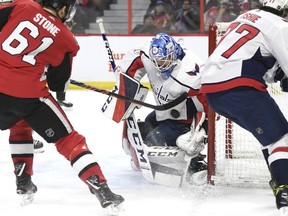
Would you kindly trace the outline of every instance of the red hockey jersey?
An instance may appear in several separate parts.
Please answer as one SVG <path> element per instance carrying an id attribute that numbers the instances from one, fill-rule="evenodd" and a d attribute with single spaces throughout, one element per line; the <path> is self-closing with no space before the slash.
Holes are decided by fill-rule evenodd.
<path id="1" fill-rule="evenodd" d="M 0 7 L 0 73 L 0 92 L 13 96 L 23 98 L 34 98 L 47 96 L 49 92 L 47 85 L 46 75 L 48 67 L 53 69 L 53 74 L 57 73 L 61 76 L 52 76 L 58 78 L 50 81 L 59 83 L 51 83 L 52 87 L 62 85 L 62 89 L 69 80 L 71 72 L 72 58 L 77 54 L 79 47 L 71 31 L 58 19 L 43 9 L 41 5 L 32 1 L 28 0 L 26 1 L 20 1 Z"/>

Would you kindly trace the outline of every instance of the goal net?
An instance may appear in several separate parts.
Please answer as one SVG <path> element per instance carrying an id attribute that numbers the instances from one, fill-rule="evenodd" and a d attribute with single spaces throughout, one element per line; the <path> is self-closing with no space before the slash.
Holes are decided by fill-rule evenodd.
<path id="1" fill-rule="evenodd" d="M 269 187 L 270 174 L 262 153 L 261 146 L 257 140 L 253 137 L 251 133 L 242 128 L 230 120 L 216 114 L 210 109 L 208 115 L 209 122 L 208 131 L 208 181 L 212 184 L 228 185 L 240 187 Z M 230 23 L 217 23 L 210 26 L 209 31 L 209 55 L 213 52 L 219 40 L 224 34 Z M 283 92 L 282 92 L 278 81 L 278 83 L 268 85 L 268 90 L 283 112 L 286 118 L 288 114 L 288 104 L 287 95 Z"/>

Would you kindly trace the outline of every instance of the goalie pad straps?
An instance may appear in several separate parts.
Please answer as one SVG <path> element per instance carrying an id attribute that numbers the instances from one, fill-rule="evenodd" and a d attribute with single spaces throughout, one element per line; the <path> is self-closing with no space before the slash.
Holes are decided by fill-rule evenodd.
<path id="1" fill-rule="evenodd" d="M 128 118 L 137 106 L 137 108 L 140 108 L 141 106 L 132 103 L 125 100 L 120 99 L 109 96 L 105 102 L 101 109 L 103 113 L 114 121 L 118 123 L 122 120 L 124 120 Z M 127 97 L 135 99 L 135 100 L 144 101 L 148 93 L 148 88 L 141 86 L 141 84 L 137 81 L 130 77 L 126 74 L 122 73 L 119 73 L 119 77 L 117 85 L 114 88 L 113 92 L 116 92 L 121 95 L 127 96 Z"/>

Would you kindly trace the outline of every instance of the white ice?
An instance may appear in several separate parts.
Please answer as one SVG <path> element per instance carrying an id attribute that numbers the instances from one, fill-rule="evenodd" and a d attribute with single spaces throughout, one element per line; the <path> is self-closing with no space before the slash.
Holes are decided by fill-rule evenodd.
<path id="1" fill-rule="evenodd" d="M 70 90 L 67 94 L 67 100 L 74 102 L 73 111 L 67 111 L 67 115 L 77 131 L 85 136 L 89 146 L 106 177 L 111 188 L 114 192 L 122 195 L 125 199 L 123 216 L 242 216 L 275 216 L 279 214 L 275 206 L 275 199 L 270 189 L 243 189 L 209 185 L 178 188 L 173 188 L 154 184 L 146 181 L 139 172 L 133 171 L 130 166 L 130 160 L 121 148 L 122 123 L 117 124 L 102 114 L 100 110 L 107 96 L 96 92 L 84 90 Z M 35 155 L 33 180 L 39 189 L 35 195 L 33 204 L 21 206 L 19 197 L 15 191 L 15 181 L 8 143 L 8 131 L 2 131 L 0 138 L 1 142 L 0 149 L 0 216 L 12 215 L 31 216 L 47 215 L 88 216 L 105 216 L 109 213 L 101 208 L 97 200 L 88 190 L 73 171 L 68 161 L 56 151 L 54 145 L 45 143 L 45 153 Z M 147 108 L 142 108 L 136 112 L 136 117 L 142 119 L 151 110 Z M 150 94 L 147 101 L 154 104 Z M 38 135 L 34 133 L 34 137 L 44 141 Z"/>

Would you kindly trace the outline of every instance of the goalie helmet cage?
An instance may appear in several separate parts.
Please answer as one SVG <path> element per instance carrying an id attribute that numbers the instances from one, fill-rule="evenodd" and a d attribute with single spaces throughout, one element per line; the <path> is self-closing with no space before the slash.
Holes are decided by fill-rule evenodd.
<path id="1" fill-rule="evenodd" d="M 215 120 L 217 115 L 213 112 L 212 108 L 208 110 L 208 117 L 209 121 L 208 126 L 208 181 L 210 184 L 221 185 L 227 185 L 239 187 L 256 187 L 260 188 L 269 187 L 270 174 L 266 163 L 263 156 L 260 144 L 252 134 L 231 121 L 222 116 L 221 115 L 219 120 Z M 216 47 L 217 43 L 228 27 L 229 23 L 216 23 L 209 26 L 208 46 L 210 55 Z M 285 93 L 281 91 L 279 82 L 277 83 L 268 85 L 268 90 L 281 109 L 287 119 L 288 109 L 288 104 Z"/>

